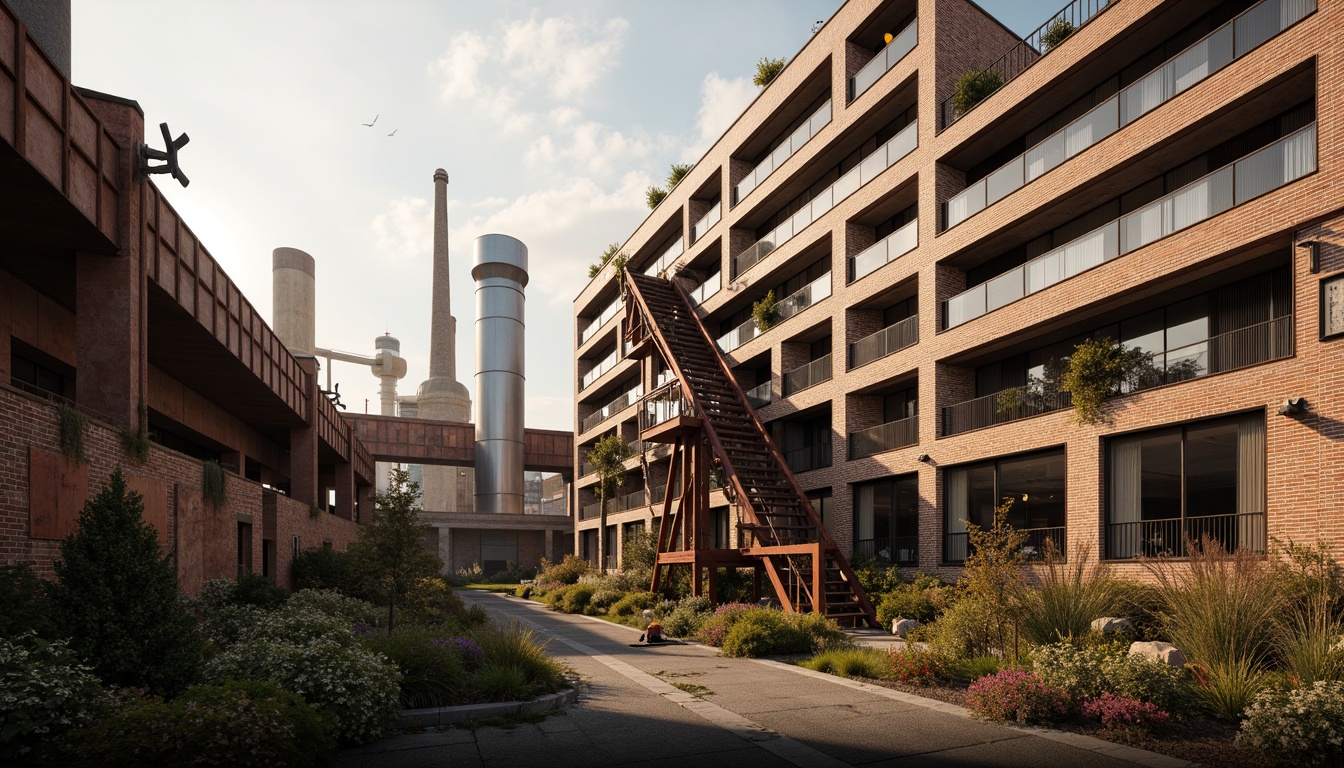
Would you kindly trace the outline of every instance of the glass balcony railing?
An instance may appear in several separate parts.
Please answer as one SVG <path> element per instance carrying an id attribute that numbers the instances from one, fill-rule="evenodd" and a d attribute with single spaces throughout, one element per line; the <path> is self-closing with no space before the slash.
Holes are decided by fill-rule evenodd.
<path id="1" fill-rule="evenodd" d="M 733 260 L 734 277 L 740 275 L 805 228 L 918 147 L 918 121 L 913 121 L 891 139 L 866 157 L 858 165 L 813 197 L 811 201 L 751 246 L 735 256 Z"/>
<path id="2" fill-rule="evenodd" d="M 772 402 L 772 396 L 771 381 L 766 381 L 748 390 L 744 393 L 750 405 L 754 408 L 758 409 L 767 406 Z"/>
<path id="3" fill-rule="evenodd" d="M 944 203 L 943 228 L 950 229 L 1104 139 L 1111 134 L 1212 75 L 1313 12 L 1317 6 L 1315 0 L 1264 0 L 1212 32 L 1146 76 L 1096 107 Z"/>
<path id="4" fill-rule="evenodd" d="M 911 316 L 849 345 L 849 368 L 854 369 L 875 361 L 918 342 L 918 316 Z"/>
<path id="5" fill-rule="evenodd" d="M 943 306 L 944 328 L 950 329 L 1170 235 L 1316 171 L 1316 127 L 1315 122 L 1286 137 L 1110 223 L 946 301 Z"/>
<path id="6" fill-rule="evenodd" d="M 832 379 L 832 356 L 828 354 L 820 358 L 783 374 L 782 379 L 782 391 L 785 397 Z"/>
<path id="7" fill-rule="evenodd" d="M 601 311 L 598 316 L 588 323 L 580 334 L 580 344 L 584 343 L 609 321 L 623 310 L 623 304 L 619 297 Z"/>
<path id="8" fill-rule="evenodd" d="M 849 459 L 853 460 L 904 447 L 912 446 L 918 444 L 918 416 L 911 416 L 906 418 L 851 433 L 849 437 Z"/>
<path id="9" fill-rule="evenodd" d="M 637 385 L 605 405 L 597 411 L 585 418 L 581 425 L 581 432 L 587 432 L 600 424 L 607 419 L 628 408 L 642 397 L 642 385 Z"/>
<path id="10" fill-rule="evenodd" d="M 914 20 L 904 29 L 855 75 L 848 80 L 848 101 L 852 102 L 865 92 L 902 59 L 916 46 L 918 39 L 917 20 Z"/>
<path id="11" fill-rule="evenodd" d="M 774 326 L 786 320 L 830 295 L 831 289 L 830 273 L 826 273 L 776 304 Z M 762 333 L 752 318 L 720 337 L 718 343 L 722 351 L 731 352 Z"/>
<path id="12" fill-rule="evenodd" d="M 692 414 L 693 410 L 690 402 L 686 400 L 678 382 L 671 382 L 646 396 L 639 404 L 639 429 L 643 431 L 677 417 Z"/>
<path id="13" fill-rule="evenodd" d="M 719 292 L 722 286 L 721 273 L 716 273 L 706 278 L 705 282 L 701 284 L 687 295 L 694 305 L 702 305 L 705 301 Z"/>
<path id="14" fill-rule="evenodd" d="M 873 272 L 916 248 L 918 244 L 918 220 L 914 219 L 882 240 L 850 259 L 849 282 L 853 282 Z"/>
<path id="15" fill-rule="evenodd" d="M 662 272 L 672 265 L 676 260 L 684 251 L 684 243 L 679 235 L 669 246 L 669 247 L 644 269 L 643 274 L 651 276 L 655 276 Z"/>
<path id="16" fill-rule="evenodd" d="M 814 136 L 831 121 L 832 104 L 829 99 L 801 125 L 783 142 L 777 147 L 732 189 L 731 204 L 735 206 L 764 181 L 785 161 L 799 150 Z"/>
<path id="17" fill-rule="evenodd" d="M 613 350 L 609 355 L 601 360 L 587 373 L 580 377 L 579 388 L 581 390 L 585 389 L 600 378 L 614 367 L 620 359 L 619 355 L 617 350 Z"/>
<path id="18" fill-rule="evenodd" d="M 716 202 L 704 216 L 692 226 L 691 233 L 691 243 L 693 244 L 697 242 L 716 224 L 721 220 L 721 203 Z"/>

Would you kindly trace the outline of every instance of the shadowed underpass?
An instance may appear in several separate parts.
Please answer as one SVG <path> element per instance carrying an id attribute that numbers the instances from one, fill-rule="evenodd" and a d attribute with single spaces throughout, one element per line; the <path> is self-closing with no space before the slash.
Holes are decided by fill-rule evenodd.
<path id="1" fill-rule="evenodd" d="M 971 719 L 957 707 L 768 662 L 717 657 L 715 649 L 695 645 L 631 648 L 639 633 L 631 629 L 577 616 L 553 613 L 535 603 L 482 592 L 465 592 L 464 600 L 483 605 L 497 621 L 522 620 L 550 639 L 549 652 L 578 673 L 584 681 L 577 704 L 538 723 L 402 735 L 340 754 L 340 767 L 410 768 L 424 766 L 673 766 L 699 768 L 714 766 L 1004 766 L 1186 766 L 1186 762 L 1069 734 L 1039 734 Z"/>

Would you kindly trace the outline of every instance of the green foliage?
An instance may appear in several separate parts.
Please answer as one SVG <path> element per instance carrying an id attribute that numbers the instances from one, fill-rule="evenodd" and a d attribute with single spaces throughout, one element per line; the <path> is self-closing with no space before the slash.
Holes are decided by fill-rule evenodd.
<path id="1" fill-rule="evenodd" d="M 503 627 L 488 623 L 469 634 L 482 651 L 485 666 L 506 667 L 521 670 L 529 688 L 529 695 L 534 696 L 557 691 L 565 686 L 565 668 L 546 654 L 546 642 L 531 630 L 514 621 Z"/>
<path id="2" fill-rule="evenodd" d="M 631 592 L 624 596 L 609 608 L 608 613 L 614 617 L 622 617 L 642 615 L 642 611 L 652 609 L 658 600 L 651 592 Z"/>
<path id="3" fill-rule="evenodd" d="M 650 186 L 646 191 L 646 203 L 651 210 L 656 208 L 668 195 L 668 191 L 660 187 L 654 186 Z"/>
<path id="4" fill-rule="evenodd" d="M 633 583 L 647 587 L 651 584 L 653 571 L 657 556 L 656 545 L 656 534 L 643 528 L 630 531 L 624 539 L 622 549 L 622 571 Z"/>
<path id="5" fill-rule="evenodd" d="M 214 766 L 314 768 L 333 765 L 336 745 L 331 733 L 332 723 L 297 696 L 271 683 L 252 681 L 230 681 L 218 686 L 199 686 L 189 689 L 182 697 L 166 703 L 157 699 L 129 697 L 117 711 L 78 737 L 80 764 L 172 768 L 183 765 Z"/>
<path id="6" fill-rule="evenodd" d="M 151 445 L 151 440 L 143 426 L 136 429 L 123 429 L 120 433 L 120 437 L 125 453 L 137 463 L 142 465 L 148 461 Z"/>
<path id="7" fill-rule="evenodd" d="M 529 684 L 524 670 L 514 666 L 505 664 L 492 663 L 485 665 L 471 675 L 471 684 L 476 693 L 483 701 L 494 702 L 525 700 L 533 697 L 532 688 Z"/>
<path id="8" fill-rule="evenodd" d="M 30 563 L 19 563 L 11 565 L 0 565 L 0 637 L 11 637 L 30 631 L 47 638 L 53 637 L 55 628 L 52 622 L 44 583 L 34 572 Z"/>
<path id="9" fill-rule="evenodd" d="M 30 633 L 13 638 L 0 637 L 0 759 L 25 763 L 48 762 L 59 764 L 66 734 L 93 722 L 99 710 L 103 692 L 98 680 L 87 666 L 82 665 L 65 641 L 45 642 Z"/>
<path id="10" fill-rule="evenodd" d="M 1043 54 L 1048 53 L 1073 34 L 1075 27 L 1067 20 L 1063 18 L 1058 18 L 1047 27 L 1040 39 Z"/>
<path id="11" fill-rule="evenodd" d="M 374 495 L 375 510 L 373 523 L 360 527 L 359 538 L 348 548 L 356 571 L 387 608 L 389 633 L 395 625 L 395 610 L 420 580 L 436 577 L 443 566 L 442 561 L 425 547 L 424 535 L 430 526 L 419 521 L 418 514 L 420 487 L 418 483 L 410 482 L 408 470 L 393 468 L 390 473 L 388 490 Z"/>
<path id="12" fill-rule="evenodd" d="M 904 581 L 901 576 L 898 567 L 875 561 L 857 562 L 852 565 L 860 586 L 866 594 L 876 600 L 879 595 L 897 590 L 903 585 Z"/>
<path id="13" fill-rule="evenodd" d="M 1334 609 L 1338 610 L 1344 597 L 1344 570 L 1334 558 L 1330 541 L 1320 540 L 1312 545 L 1297 544 L 1291 539 L 1280 541 L 1276 539 L 1272 541 L 1270 563 L 1274 576 L 1289 603 L 1301 606 L 1325 596 L 1331 603 Z"/>
<path id="14" fill-rule="evenodd" d="M 966 707 L 976 716 L 1026 724 L 1057 722 L 1067 717 L 1073 707 L 1066 691 L 1046 684 L 1032 673 L 1016 669 L 1008 669 L 976 680 L 967 690 Z"/>
<path id="15" fill-rule="evenodd" d="M 957 659 L 948 663 L 947 674 L 954 679 L 966 681 L 973 681 L 985 676 L 994 674 L 1001 670 L 1003 665 L 1002 659 L 994 655 L 983 655 L 973 657 Z"/>
<path id="16" fill-rule="evenodd" d="M 623 486 L 625 478 L 625 469 L 624 462 L 635 455 L 629 446 L 618 434 L 613 433 L 604 436 L 595 442 L 592 448 L 587 451 L 586 460 L 593 468 L 599 479 L 599 491 L 603 501 L 611 497 L 617 488 Z"/>
<path id="17" fill-rule="evenodd" d="M 215 509 L 221 508 L 227 501 L 227 494 L 225 470 L 215 460 L 203 462 L 203 499 Z"/>
<path id="18" fill-rule="evenodd" d="M 568 584 L 577 583 L 580 577 L 589 573 L 591 569 L 589 563 L 584 559 L 574 555 L 565 555 L 561 563 L 551 564 L 543 558 L 541 562 L 542 569 L 537 579 L 540 583 L 547 584 L 553 583 Z"/>
<path id="19" fill-rule="evenodd" d="M 1047 540 L 1043 563 L 1033 567 L 1037 583 L 1023 594 L 1022 634 L 1032 645 L 1041 645 L 1067 640 L 1084 638 L 1091 630 L 1091 624 L 1095 619 L 1112 615 L 1119 599 L 1119 590 L 1104 563 L 1092 560 L 1090 545 L 1078 546 L 1070 562 L 1066 563 L 1055 547 L 1053 541 Z"/>
<path id="20" fill-rule="evenodd" d="M 370 625 L 376 625 L 380 619 L 380 613 L 378 607 L 369 602 L 350 597 L 335 590 L 304 589 L 292 594 L 286 606 L 294 610 L 312 610 L 341 619 L 348 626 L 360 622 Z"/>
<path id="21" fill-rule="evenodd" d="M 693 167 L 693 164 L 681 164 L 675 163 L 670 166 L 669 174 L 667 180 L 667 188 L 669 192 L 674 189 Z"/>
<path id="22" fill-rule="evenodd" d="M 53 565 L 59 581 L 49 586 L 52 616 L 61 634 L 71 638 L 71 645 L 105 682 L 171 694 L 184 690 L 198 675 L 203 642 L 178 592 L 176 573 L 170 556 L 160 549 L 157 531 L 142 520 L 143 500 L 138 493 L 128 492 L 120 469 L 114 471 L 107 486 L 83 506 L 76 532 L 61 543 L 61 559 Z"/>
<path id="23" fill-rule="evenodd" d="M 760 88 L 766 88 L 783 69 L 786 64 L 786 58 L 773 58 L 763 57 L 758 61 L 755 75 L 752 82 Z"/>
<path id="24" fill-rule="evenodd" d="M 763 298 L 752 304 L 752 317 L 757 330 L 763 333 L 773 326 L 777 320 L 777 302 L 772 288 Z"/>
<path id="25" fill-rule="evenodd" d="M 871 648 L 836 648 L 822 651 L 811 659 L 801 662 L 801 666 L 818 671 L 837 675 L 881 679 L 890 678 L 887 653 Z"/>
<path id="26" fill-rule="evenodd" d="M 722 654 L 731 657 L 753 657 L 808 652 L 813 650 L 811 638 L 790 623 L 783 612 L 774 609 L 756 608 L 743 613 L 730 627 L 721 647 Z"/>
<path id="27" fill-rule="evenodd" d="M 602 615 L 607 614 L 612 606 L 624 597 L 624 592 L 608 587 L 598 587 L 592 594 L 586 612 L 592 615 Z"/>
<path id="28" fill-rule="evenodd" d="M 944 658 L 933 652 L 910 644 L 903 648 L 888 650 L 886 676 L 899 682 L 911 684 L 926 684 L 948 676 L 947 666 Z"/>
<path id="29" fill-rule="evenodd" d="M 973 655 L 980 655 L 991 650 L 998 652 L 1015 665 L 1020 655 L 1019 632 L 1022 613 L 1021 598 L 1025 585 L 1022 567 L 1025 561 L 1022 551 L 1027 541 L 1027 534 L 1012 527 L 1007 518 L 1013 501 L 1007 500 L 995 510 L 992 526 L 982 528 L 970 522 L 966 523 L 969 547 L 962 578 L 959 584 L 967 599 L 984 609 L 980 617 L 983 627 L 979 635 L 993 645 L 989 648 L 979 647 Z M 963 614 L 962 620 L 970 620 L 971 616 Z"/>
<path id="30" fill-rule="evenodd" d="M 1151 369 L 1151 354 L 1140 349 L 1127 347 L 1105 337 L 1100 339 L 1085 339 L 1076 346 L 1063 372 L 1059 389 L 1071 395 L 1074 409 L 1074 421 L 1080 424 L 1104 424 L 1103 405 L 1107 399 L 1120 391 L 1122 385 L 1147 376 L 1145 372 Z"/>
<path id="31" fill-rule="evenodd" d="M 755 577 L 753 569 L 741 568 L 723 568 L 718 571 L 716 602 L 720 604 L 738 602 L 755 602 Z"/>
<path id="32" fill-rule="evenodd" d="M 535 569 L 526 568 L 514 561 L 507 561 L 505 569 L 485 576 L 479 583 L 488 584 L 517 584 L 526 579 L 533 579 L 536 574 Z"/>
<path id="33" fill-rule="evenodd" d="M 560 606 L 561 611 L 572 614 L 582 614 L 588 611 L 590 601 L 597 590 L 592 584 L 578 583 L 565 590 L 564 596 Z"/>
<path id="34" fill-rule="evenodd" d="M 1165 603 L 1160 592 L 1155 586 L 1127 579 L 1119 579 L 1114 583 L 1117 590 L 1116 615 L 1128 618 L 1135 627 L 1138 640 L 1150 641 L 1154 640 L 1169 641 L 1162 624 L 1161 616 Z"/>
<path id="35" fill-rule="evenodd" d="M 597 262 L 589 265 L 588 274 L 589 279 L 595 278 L 609 262 L 615 261 L 616 277 L 618 281 L 623 277 L 624 266 L 628 260 L 628 255 L 620 251 L 620 243 L 613 242 L 607 246 Z"/>
<path id="36" fill-rule="evenodd" d="M 708 598 L 691 596 L 678 601 L 672 611 L 661 618 L 665 634 L 671 637 L 687 638 L 696 634 L 710 614 L 713 608 Z"/>
<path id="37" fill-rule="evenodd" d="M 59 440 L 63 454 L 68 461 L 77 464 L 88 464 L 84 441 L 84 430 L 88 423 L 88 419 L 83 413 L 64 403 L 56 404 Z"/>
<path id="38" fill-rule="evenodd" d="M 403 617 L 408 622 L 431 628 L 448 627 L 468 628 L 482 623 L 483 618 L 478 611 L 469 610 L 447 582 L 437 576 L 416 580 L 408 590 L 403 605 Z"/>
<path id="39" fill-rule="evenodd" d="M 963 597 L 955 602 L 941 614 L 933 624 L 918 631 L 916 637 L 926 641 L 933 650 L 943 657 L 953 660 L 981 657 L 1001 651 L 998 636 L 994 631 L 997 620 L 989 616 L 1000 608 L 977 597 Z"/>
<path id="40" fill-rule="evenodd" d="M 1064 690 L 1077 702 L 1092 699 L 1108 693 L 1129 699 L 1151 702 L 1166 711 L 1174 713 L 1189 712 L 1192 707 L 1192 692 L 1183 669 L 1128 653 L 1126 646 L 1111 644 L 1080 646 L 1069 643 L 1056 643 L 1038 648 L 1032 654 L 1033 671 L 1048 684 Z"/>
<path id="41" fill-rule="evenodd" d="M 430 630 L 403 623 L 390 636 L 379 633 L 362 636 L 361 641 L 365 647 L 385 657 L 397 666 L 400 673 L 400 705 L 405 708 L 419 708 L 456 705 L 465 703 L 464 694 L 468 687 L 468 663 L 475 667 L 475 662 L 466 658 L 453 644 L 432 642 L 438 635 Z"/>
<path id="42" fill-rule="evenodd" d="M 1298 766 L 1324 766 L 1344 764 L 1344 683 L 1319 681 L 1308 687 L 1294 690 L 1271 690 L 1259 694 L 1248 708 L 1236 743 L 1258 751 L 1276 763 Z"/>
<path id="43" fill-rule="evenodd" d="M 320 546 L 306 549 L 293 559 L 291 569 L 295 590 L 337 590 L 355 597 L 361 596 L 356 584 L 354 568 L 350 554 L 344 551 L 338 551 L 330 547 Z"/>
<path id="44" fill-rule="evenodd" d="M 251 605 L 268 610 L 279 608 L 289 599 L 289 591 L 275 585 L 269 578 L 256 574 L 245 574 L 239 578 L 235 584 L 232 600 L 232 604 L 243 605 Z"/>
<path id="45" fill-rule="evenodd" d="M 1344 623 L 1335 615 L 1328 597 L 1321 595 L 1281 617 L 1276 628 L 1278 651 L 1284 667 L 1292 678 L 1305 687 L 1320 681 L 1344 681 Z"/>
<path id="46" fill-rule="evenodd" d="M 901 618 L 913 619 L 925 624 L 933 621 L 938 612 L 933 600 L 934 590 L 940 587 L 927 587 L 917 583 L 898 585 L 895 589 L 881 596 L 877 611 L 878 622 L 885 628 L 890 628 L 893 620 Z"/>
<path id="47" fill-rule="evenodd" d="M 953 98 L 953 106 L 956 112 L 964 114 L 972 109 L 984 99 L 997 90 L 1004 84 L 1001 74 L 995 70 L 988 70 L 983 72 L 968 72 L 960 76 L 955 83 Z"/>

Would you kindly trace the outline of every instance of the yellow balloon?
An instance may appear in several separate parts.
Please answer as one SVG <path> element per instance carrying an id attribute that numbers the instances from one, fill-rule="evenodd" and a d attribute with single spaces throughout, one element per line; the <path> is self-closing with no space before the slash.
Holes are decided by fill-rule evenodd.
<path id="1" fill-rule="evenodd" d="M 885 44 L 889 44 L 893 41 L 894 37 L 892 33 L 886 33 L 884 36 Z"/>

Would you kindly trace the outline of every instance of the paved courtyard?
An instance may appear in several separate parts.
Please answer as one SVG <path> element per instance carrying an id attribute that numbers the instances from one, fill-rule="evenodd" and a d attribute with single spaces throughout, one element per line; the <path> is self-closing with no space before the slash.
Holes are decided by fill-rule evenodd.
<path id="1" fill-rule="evenodd" d="M 639 635 L 635 630 L 584 617 L 552 613 L 535 603 L 474 591 L 463 597 L 484 606 L 497 621 L 523 620 L 550 639 L 549 651 L 584 679 L 577 704 L 538 723 L 402 735 L 340 754 L 342 767 L 411 768 L 425 766 L 675 766 L 693 768 L 720 766 L 983 766 L 1149 766 L 1161 768 L 1189 765 L 1182 761 L 1073 734 L 1013 728 L 972 719 L 959 707 L 769 661 L 721 658 L 713 648 L 680 644 L 652 649 L 630 648 Z"/>

